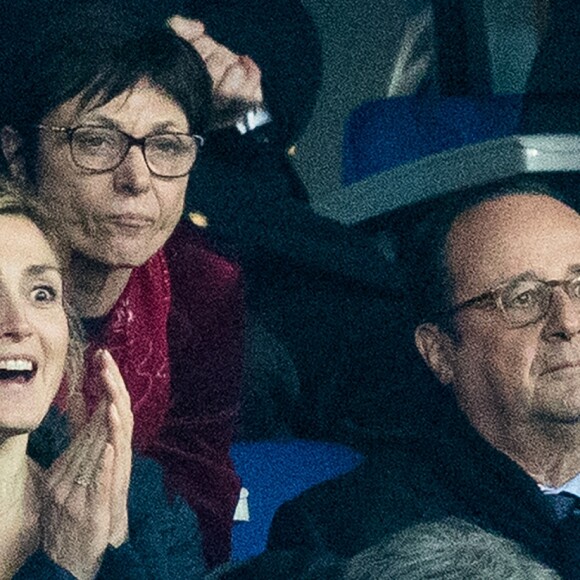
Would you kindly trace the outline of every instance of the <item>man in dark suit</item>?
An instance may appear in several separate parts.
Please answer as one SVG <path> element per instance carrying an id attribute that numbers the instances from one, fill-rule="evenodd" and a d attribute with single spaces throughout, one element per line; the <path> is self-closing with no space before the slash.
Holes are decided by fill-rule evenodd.
<path id="1" fill-rule="evenodd" d="M 439 383 L 408 384 L 408 407 L 404 419 L 386 424 L 371 458 L 358 469 L 340 479 L 325 483 L 282 507 L 275 518 L 269 541 L 270 548 L 297 548 L 350 557 L 409 525 L 455 516 L 516 541 L 543 563 L 554 567 L 566 578 L 580 578 L 578 543 L 580 528 L 576 504 L 580 494 L 580 215 L 542 184 L 520 184 L 486 197 L 459 196 L 437 205 L 437 210 L 422 223 L 409 246 L 415 254 L 407 256 L 410 272 L 406 285 L 417 306 L 416 347 Z"/>

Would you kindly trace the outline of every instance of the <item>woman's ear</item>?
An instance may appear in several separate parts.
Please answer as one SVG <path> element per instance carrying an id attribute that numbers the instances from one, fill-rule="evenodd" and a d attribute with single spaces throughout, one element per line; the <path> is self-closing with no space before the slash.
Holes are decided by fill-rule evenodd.
<path id="1" fill-rule="evenodd" d="M 23 141 L 21 136 L 17 130 L 10 126 L 4 126 L 0 132 L 0 139 L 3 155 L 6 161 L 9 173 L 12 178 L 23 183 L 27 180 L 27 174 L 25 166 L 25 162 L 22 149 L 23 147 Z"/>
<path id="2" fill-rule="evenodd" d="M 452 339 L 436 325 L 431 323 L 426 323 L 418 326 L 415 331 L 415 344 L 425 362 L 430 369 L 436 376 L 440 382 L 446 385 L 453 383 L 454 377 L 452 360 L 453 346 Z"/>

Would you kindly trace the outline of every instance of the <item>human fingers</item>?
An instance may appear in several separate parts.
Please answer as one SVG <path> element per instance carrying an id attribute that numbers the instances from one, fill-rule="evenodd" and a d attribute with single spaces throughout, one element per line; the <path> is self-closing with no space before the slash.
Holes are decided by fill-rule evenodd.
<path id="1" fill-rule="evenodd" d="M 167 24 L 177 36 L 179 36 L 191 44 L 205 33 L 205 28 L 203 23 L 199 20 L 191 19 L 178 15 L 174 15 L 167 20 Z"/>
<path id="2" fill-rule="evenodd" d="M 51 496 L 43 498 L 42 521 L 42 541 L 44 550 L 51 559 L 78 578 L 94 578 L 98 570 L 102 556 L 107 546 L 110 532 L 110 497 L 112 474 L 114 462 L 114 453 L 111 444 L 105 444 L 99 455 L 93 480 L 87 485 L 75 486 L 63 501 Z"/>
<path id="3" fill-rule="evenodd" d="M 67 402 L 67 414 L 69 418 L 69 422 L 71 434 L 74 436 L 88 423 L 88 412 L 85 398 L 81 390 L 80 392 L 75 392 L 70 395 Z"/>
<path id="4" fill-rule="evenodd" d="M 66 473 L 70 470 L 75 470 L 79 467 L 84 455 L 81 451 L 83 447 L 87 444 L 90 439 L 90 431 L 85 427 L 81 432 L 79 432 L 67 449 L 55 460 L 46 473 L 45 481 L 48 487 L 52 489 L 56 488 L 62 480 L 66 477 Z"/>
<path id="5" fill-rule="evenodd" d="M 128 480 L 130 472 L 132 452 L 131 443 L 131 433 L 124 424 L 124 421 L 121 416 L 116 405 L 112 404 L 109 409 L 109 442 L 114 448 L 116 465 L 122 466 L 122 471 Z"/>
<path id="6" fill-rule="evenodd" d="M 226 111 L 226 117 L 217 119 L 215 124 L 218 126 L 230 124 L 231 110 L 237 111 L 244 108 L 245 103 L 259 104 L 263 103 L 263 96 L 260 70 L 256 63 L 248 56 L 240 56 L 212 38 L 206 33 L 202 22 L 187 19 L 180 17 L 175 17 L 168 22 L 177 34 L 186 39 L 197 51 L 204 61 L 212 81 L 215 102 L 218 109 Z"/>
<path id="7" fill-rule="evenodd" d="M 47 482 L 51 493 L 58 504 L 64 504 L 68 496 L 79 487 L 87 487 L 94 481 L 95 475 L 98 471 L 100 458 L 107 443 L 107 429 L 100 426 L 95 432 L 90 432 L 84 437 L 81 445 L 67 450 L 65 460 L 53 471 L 47 476 Z"/>
<path id="8" fill-rule="evenodd" d="M 107 350 L 100 353 L 101 359 L 101 370 L 104 386 L 110 401 L 107 414 L 108 438 L 114 453 L 114 461 L 111 484 L 111 529 L 109 541 L 113 546 L 119 546 L 126 540 L 128 533 L 128 524 L 127 501 L 132 459 L 131 443 L 133 427 L 133 416 L 131 410 L 130 398 L 121 374 L 111 354 Z"/>
<path id="9" fill-rule="evenodd" d="M 95 447 L 106 442 L 107 436 L 107 431 L 105 423 L 106 402 L 102 402 L 97 409 L 90 420 L 73 438 L 69 446 L 55 461 L 47 472 L 47 481 L 54 489 L 64 479 L 70 481 L 71 477 L 70 473 L 79 473 L 82 464 L 86 462 L 87 450 L 95 449 Z"/>
<path id="10" fill-rule="evenodd" d="M 215 93 L 223 100 L 236 100 L 255 104 L 262 103 L 263 99 L 261 79 L 261 71 L 254 61 L 248 56 L 240 56 L 233 64 L 229 66 L 218 85 L 215 89 Z"/>
<path id="11" fill-rule="evenodd" d="M 220 84 L 229 67 L 236 64 L 240 57 L 222 45 L 216 42 L 208 36 L 205 35 L 194 43 L 194 48 L 199 52 L 203 59 L 212 82 L 214 93 L 216 89 Z"/>
<path id="12" fill-rule="evenodd" d="M 128 518 L 127 503 L 131 471 L 132 455 L 130 441 L 127 437 L 123 428 L 121 418 L 115 405 L 110 405 L 110 418 L 112 440 L 111 445 L 114 451 L 114 462 L 111 489 L 111 529 L 109 541 L 116 548 L 126 541 L 128 534 Z"/>
<path id="13" fill-rule="evenodd" d="M 119 416 L 122 433 L 122 439 L 130 446 L 133 428 L 133 415 L 131 409 L 131 400 L 123 378 L 117 365 L 109 351 L 104 350 L 100 352 L 101 362 L 101 368 L 100 370 L 104 388 L 112 405 L 115 409 Z M 110 409 L 107 412 L 109 421 L 110 415 Z"/>
<path id="14" fill-rule="evenodd" d="M 99 509 L 95 511 L 110 521 L 110 512 L 103 510 L 103 506 L 99 503 L 104 501 L 107 507 L 110 503 L 110 499 L 114 466 L 114 450 L 112 444 L 108 442 L 105 442 L 92 448 L 90 457 L 85 457 L 85 461 L 82 465 L 83 471 L 76 475 L 71 488 L 70 499 L 74 502 L 90 502 L 94 505 L 98 503 Z"/>
<path id="15" fill-rule="evenodd" d="M 201 21 L 188 19 L 180 16 L 173 16 L 168 22 L 169 26 L 173 29 L 176 34 L 188 42 L 198 53 L 204 61 L 213 84 L 214 88 L 221 82 L 224 75 L 229 67 L 238 62 L 239 56 L 224 45 L 214 40 L 212 37 L 205 33 L 205 27 Z"/>
<path id="16" fill-rule="evenodd" d="M 105 523 L 110 524 L 110 512 L 106 507 L 110 505 L 110 501 L 113 479 L 115 455 L 112 444 L 107 442 L 102 447 L 96 461 L 92 479 L 89 485 L 78 485 L 74 490 L 81 496 L 86 491 L 87 508 L 94 510 L 98 515 L 96 520 L 98 525 L 103 526 Z M 110 532 L 107 526 L 107 534 Z"/>
<path id="17" fill-rule="evenodd" d="M 227 63 L 232 62 L 239 56 L 224 45 L 220 43 L 204 32 L 195 39 L 190 41 L 192 45 L 206 63 L 207 65 L 207 60 L 211 57 L 215 60 L 219 58 Z"/>
<path id="18" fill-rule="evenodd" d="M 105 391 L 109 396 L 111 401 L 117 405 L 130 406 L 130 397 L 123 378 L 116 362 L 108 350 L 104 349 L 99 352 L 101 365 L 100 366 L 101 377 L 103 380 L 103 386 Z"/>

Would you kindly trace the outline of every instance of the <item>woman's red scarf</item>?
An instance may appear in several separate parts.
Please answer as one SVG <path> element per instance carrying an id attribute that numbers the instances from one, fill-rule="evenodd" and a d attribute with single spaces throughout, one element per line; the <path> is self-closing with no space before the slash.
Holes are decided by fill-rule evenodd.
<path id="1" fill-rule="evenodd" d="M 171 299 L 170 276 L 164 253 L 163 248 L 142 266 L 134 269 L 126 287 L 112 310 L 108 315 L 106 324 L 97 337 L 89 345 L 86 358 L 86 376 L 83 388 L 89 412 L 94 410 L 100 396 L 90 378 L 94 376 L 93 353 L 100 348 L 107 348 L 117 363 L 124 379 L 131 398 L 134 423 L 133 447 L 141 451 L 146 450 L 156 439 L 165 419 L 170 402 L 170 370 L 167 328 Z"/>

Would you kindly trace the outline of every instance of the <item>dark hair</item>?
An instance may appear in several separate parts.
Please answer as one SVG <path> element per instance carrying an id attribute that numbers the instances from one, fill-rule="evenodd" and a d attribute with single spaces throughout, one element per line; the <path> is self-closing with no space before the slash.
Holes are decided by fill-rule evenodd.
<path id="1" fill-rule="evenodd" d="M 405 282 L 409 292 L 413 311 L 415 325 L 425 322 L 433 322 L 450 335 L 455 333 L 453 319 L 447 313 L 452 306 L 453 284 L 447 265 L 447 241 L 449 233 L 454 223 L 459 216 L 486 201 L 510 195 L 529 194 L 549 196 L 573 207 L 567 193 L 556 187 L 550 178 L 524 176 L 460 192 L 455 192 L 430 204 L 406 231 L 401 240 L 399 251 L 399 258 L 404 270 Z"/>
<path id="2" fill-rule="evenodd" d="M 19 11 L 12 19 L 14 25 L 23 26 L 31 35 L 25 40 L 24 30 L 15 37 L 15 41 L 3 54 L 0 63 L 0 75 L 3 80 L 0 91 L 0 122 L 18 130 L 27 142 L 27 151 L 36 149 L 34 140 L 37 133 L 31 129 L 53 110 L 71 98 L 82 95 L 81 106 L 100 106 L 132 87 L 140 80 L 147 79 L 173 99 L 184 111 L 192 132 L 204 134 L 207 121 L 211 115 L 211 82 L 203 61 L 191 46 L 164 27 L 146 26 L 132 14 L 121 9 L 111 12 L 105 3 L 94 2 L 89 4 L 65 5 L 59 10 L 42 10 L 40 5 L 30 24 Z"/>
<path id="3" fill-rule="evenodd" d="M 276 137 L 289 144 L 296 140 L 305 129 L 314 111 L 322 82 L 323 64 L 322 45 L 317 27 L 310 12 L 301 0 L 224 0 L 98 0 L 100 11 L 96 18 L 106 27 L 114 20 L 120 21 L 125 29 L 142 30 L 144 26 L 163 28 L 166 18 L 178 14 L 203 21 L 208 34 L 234 52 L 251 57 L 261 70 L 265 104 L 274 119 L 277 128 Z M 82 4 L 95 4 L 93 0 L 0 0 L 0 53 L 2 44 L 13 45 L 13 38 L 28 40 L 45 28 L 45 21 L 36 16 L 44 7 L 49 19 L 54 19 L 54 10 L 65 11 Z M 20 32 L 21 23 L 26 23 L 29 32 Z M 31 17 L 38 19 L 35 27 L 28 24 Z M 128 17 L 118 18 L 120 13 L 128 13 Z M 11 25 L 6 22 L 7 13 L 10 17 Z"/>

